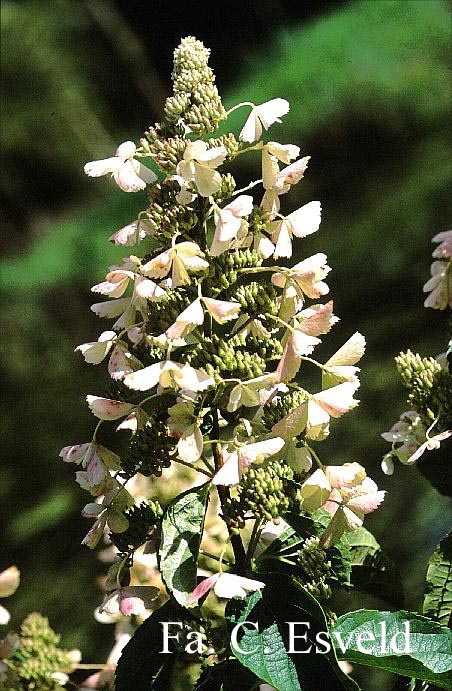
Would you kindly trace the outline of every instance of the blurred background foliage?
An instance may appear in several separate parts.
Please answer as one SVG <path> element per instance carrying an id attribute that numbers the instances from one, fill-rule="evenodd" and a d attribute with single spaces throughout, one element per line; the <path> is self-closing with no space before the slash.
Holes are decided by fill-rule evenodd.
<path id="1" fill-rule="evenodd" d="M 392 425 L 407 405 L 392 359 L 403 348 L 434 355 L 446 348 L 445 315 L 423 308 L 422 286 L 429 274 L 432 235 L 447 228 L 450 221 L 450 141 L 447 135 L 452 93 L 449 74 L 450 6 L 446 0 L 375 0 L 238 3 L 186 3 L 176 12 L 168 3 L 109 0 L 27 0 L 2 2 L 2 128 L 3 166 L 1 184 L 3 214 L 1 296 L 3 323 L 2 356 L 2 450 L 4 455 L 0 500 L 3 530 L 0 569 L 16 562 L 23 574 L 22 586 L 11 601 L 14 625 L 31 609 L 40 609 L 63 635 L 64 645 L 81 647 L 87 661 L 101 658 L 110 645 L 109 629 L 95 622 L 91 613 L 101 598 L 94 584 L 103 567 L 93 554 L 78 545 L 88 526 L 78 513 L 86 498 L 74 482 L 72 468 L 62 464 L 57 454 L 63 445 L 89 440 L 93 422 L 83 398 L 87 392 L 102 394 L 106 382 L 102 370 L 88 367 L 72 351 L 77 344 L 93 340 L 103 327 L 89 310 L 90 286 L 102 279 L 107 265 L 123 255 L 106 241 L 110 233 L 135 217 L 145 203 L 144 195 L 124 195 L 109 180 L 88 181 L 82 171 L 84 161 L 109 156 L 120 141 L 139 138 L 147 125 L 156 120 L 170 87 L 171 54 L 181 36 L 194 34 L 212 48 L 212 63 L 227 108 L 242 100 L 261 102 L 280 95 L 291 102 L 291 113 L 270 132 L 273 139 L 299 144 L 303 155 L 312 155 L 307 178 L 283 200 L 289 211 L 314 198 L 322 201 L 324 219 L 319 233 L 302 241 L 296 261 L 319 250 L 329 254 L 331 295 L 341 321 L 321 347 L 328 355 L 357 329 L 367 336 L 368 350 L 362 362 L 361 407 L 333 426 L 330 438 L 317 449 L 329 464 L 359 459 L 388 494 L 383 506 L 367 523 L 402 570 L 409 609 L 420 607 L 426 559 L 448 528 L 450 505 L 416 470 L 398 467 L 393 477 L 383 477 L 379 464 L 388 445 L 378 436 Z M 240 179 L 257 177 L 258 154 L 241 161 Z M 244 111 L 230 116 L 237 133 L 243 121 Z"/>

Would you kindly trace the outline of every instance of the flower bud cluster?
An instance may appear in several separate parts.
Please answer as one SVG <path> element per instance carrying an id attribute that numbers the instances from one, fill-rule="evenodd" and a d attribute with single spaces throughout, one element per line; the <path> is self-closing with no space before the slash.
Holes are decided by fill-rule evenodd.
<path id="1" fill-rule="evenodd" d="M 226 374 L 232 377 L 239 377 L 243 376 L 248 379 L 260 376 L 265 372 L 266 366 L 265 358 L 252 351 L 243 337 L 237 335 L 226 341 L 215 334 L 210 337 L 206 337 L 195 347 L 187 358 L 187 362 L 197 368 L 203 369 L 211 376 Z"/>
<path id="2" fill-rule="evenodd" d="M 263 466 L 250 467 L 243 475 L 236 491 L 236 498 L 232 499 L 227 509 L 228 519 L 233 526 L 243 528 L 246 518 L 252 517 L 258 520 L 262 518 L 266 521 L 272 521 L 277 525 L 281 517 L 291 508 L 298 507 L 296 486 L 293 482 L 294 472 L 284 461 L 275 461 L 269 461 Z"/>
<path id="3" fill-rule="evenodd" d="M 128 521 L 128 528 L 124 532 L 111 534 L 110 538 L 120 554 L 126 554 L 135 550 L 149 540 L 155 538 L 155 532 L 163 514 L 163 510 L 158 501 L 148 500 L 132 507 L 125 512 L 125 516 Z"/>
<path id="4" fill-rule="evenodd" d="M 174 449 L 174 441 L 168 435 L 165 423 L 161 418 L 151 417 L 142 428 L 138 429 L 132 437 L 129 445 L 127 454 L 122 462 L 122 468 L 123 472 L 126 477 L 131 477 L 138 472 L 146 476 L 161 476 L 163 470 L 171 465 L 171 453 Z"/>
<path id="5" fill-rule="evenodd" d="M 0 672 L 0 684 L 1 688 L 23 691 L 30 689 L 38 689 L 42 691 L 61 691 L 68 680 L 67 674 L 73 671 L 75 665 L 80 659 L 80 651 L 68 651 L 59 647 L 60 636 L 51 629 L 47 618 L 35 612 L 28 615 L 21 625 L 20 634 L 13 640 L 11 654 L 3 661 L 7 668 L 6 672 Z"/>
<path id="6" fill-rule="evenodd" d="M 404 385 L 409 391 L 407 402 L 420 413 L 428 419 L 433 420 L 436 416 L 429 406 L 436 376 L 441 370 L 441 366 L 433 357 L 422 357 L 409 350 L 405 353 L 401 353 L 395 359 L 396 365 Z"/>
<path id="7" fill-rule="evenodd" d="M 325 550 L 320 547 L 320 538 L 316 537 L 310 537 L 305 540 L 298 554 L 298 562 L 303 574 L 303 585 L 314 597 L 326 599 L 330 598 L 332 593 L 331 588 L 328 582 L 331 576 L 331 562 L 327 561 Z"/>

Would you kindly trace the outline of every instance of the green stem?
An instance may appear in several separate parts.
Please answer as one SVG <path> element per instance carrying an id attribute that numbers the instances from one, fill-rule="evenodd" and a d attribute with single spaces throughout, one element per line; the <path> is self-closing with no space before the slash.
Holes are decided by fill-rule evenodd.
<path id="1" fill-rule="evenodd" d="M 209 473 L 190 463 L 184 461 L 180 459 L 179 459 L 174 458 L 173 461 L 190 469 L 201 473 L 210 478 L 213 476 Z"/>
<path id="2" fill-rule="evenodd" d="M 213 559 L 217 561 L 225 564 L 228 566 L 233 567 L 234 565 L 230 562 L 226 560 L 225 559 L 212 554 L 200 548 L 199 553 L 209 558 Z"/>
<path id="3" fill-rule="evenodd" d="M 104 663 L 96 664 L 81 663 L 81 664 L 76 664 L 75 669 L 86 670 L 91 670 L 112 669 L 112 666 Z"/>
<path id="4" fill-rule="evenodd" d="M 262 522 L 263 518 L 260 518 L 255 520 L 249 542 L 246 555 L 247 563 L 250 563 L 252 558 L 260 536 Z"/>
<path id="5" fill-rule="evenodd" d="M 245 192 L 262 183 L 262 179 L 261 179 L 254 181 L 247 186 L 238 190 L 235 190 L 232 196 L 233 197 L 237 196 Z M 238 153 L 244 153 L 244 152 L 249 150 L 250 149 L 246 149 Z"/>
<path id="6" fill-rule="evenodd" d="M 326 366 L 318 362 L 312 358 L 305 356 L 300 356 L 301 360 L 312 363 L 318 367 L 323 370 L 326 369 L 327 369 Z"/>
<path id="7" fill-rule="evenodd" d="M 264 267 L 252 267 L 240 269 L 237 270 L 237 273 L 245 273 L 243 274 L 251 273 L 272 272 L 278 272 L 283 273 L 288 271 L 288 269 L 284 267 L 274 266 L 266 266 Z"/>
<path id="8" fill-rule="evenodd" d="M 103 422 L 103 420 L 99 420 L 99 421 L 97 424 L 93 433 L 92 441 L 93 443 L 95 442 L 97 437 L 97 433 L 99 429 Z"/>
<path id="9" fill-rule="evenodd" d="M 231 543 L 235 559 L 235 566 L 239 573 L 244 572 L 246 565 L 246 553 L 240 535 L 233 533 L 228 524 L 228 529 Z M 221 451 L 221 445 L 217 443 L 213 445 L 213 454 L 216 473 L 220 470 L 223 465 L 223 461 Z M 217 489 L 222 509 L 227 504 L 230 498 L 229 490 L 227 486 L 218 485 Z M 212 410 L 213 418 L 213 436 L 217 439 L 220 435 L 218 413 L 218 409 Z"/>
<path id="10" fill-rule="evenodd" d="M 227 111 L 226 112 L 226 117 L 228 117 L 231 113 L 240 108 L 246 106 L 248 106 L 252 108 L 255 108 L 255 104 L 251 102 L 242 102 L 238 104 L 237 104 Z"/>
<path id="11" fill-rule="evenodd" d="M 307 447 L 309 450 L 320 469 L 324 470 L 325 466 L 324 465 L 320 460 L 318 456 L 311 446 L 307 445 Z"/>

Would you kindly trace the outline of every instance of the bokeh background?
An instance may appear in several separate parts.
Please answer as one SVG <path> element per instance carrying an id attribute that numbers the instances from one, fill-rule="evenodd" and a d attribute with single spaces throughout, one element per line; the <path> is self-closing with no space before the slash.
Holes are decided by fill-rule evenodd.
<path id="1" fill-rule="evenodd" d="M 181 37 L 193 34 L 213 50 L 211 61 L 226 108 L 244 99 L 258 103 L 280 96 L 291 101 L 290 115 L 272 129 L 272 139 L 297 144 L 312 157 L 305 181 L 287 196 L 290 208 L 320 198 L 324 210 L 321 231 L 303 241 L 296 260 L 318 251 L 326 252 L 333 270 L 328 279 L 340 323 L 321 347 L 329 355 L 357 329 L 367 336 L 368 350 L 362 362 L 361 407 L 333 426 L 330 438 L 318 448 L 324 460 L 332 464 L 359 459 L 388 494 L 385 503 L 366 523 L 401 569 L 408 608 L 420 608 L 426 559 L 450 525 L 450 500 L 438 493 L 416 470 L 399 467 L 391 478 L 383 476 L 379 463 L 388 446 L 380 437 L 407 407 L 392 358 L 408 346 L 426 356 L 446 350 L 445 314 L 423 308 L 422 287 L 429 275 L 432 236 L 450 224 L 450 142 L 447 128 L 451 105 L 451 85 L 449 72 L 450 4 L 444 0 L 322 0 L 209 3 L 124 0 L 5 0 L 2 4 L 2 125 L 3 169 L 0 183 L 3 215 L 1 291 L 2 324 L 2 478 L 0 487 L 1 537 L 0 569 L 16 562 L 22 573 L 22 586 L 8 602 L 16 626 L 28 611 L 39 609 L 63 635 L 64 645 L 81 647 L 86 661 L 100 661 L 112 642 L 111 627 L 96 623 L 91 614 L 102 597 L 95 584 L 104 567 L 80 542 L 89 524 L 78 514 L 87 497 L 74 482 L 73 469 L 57 458 L 61 446 L 88 440 L 94 423 L 83 396 L 104 391 L 103 369 L 88 367 L 72 349 L 98 335 L 100 324 L 90 310 L 90 286 L 102 279 L 107 265 L 123 255 L 106 241 L 112 232 L 134 218 L 145 203 L 145 194 L 125 195 L 109 179 L 89 180 L 82 174 L 85 161 L 110 156 L 120 141 L 139 138 L 146 127 L 159 118 L 165 97 L 169 95 L 172 52 Z M 248 157 L 239 174 L 245 179 L 256 175 L 258 160 Z M 238 111 L 233 121 L 239 131 L 245 113 Z M 374 677 L 368 688 L 387 688 Z"/>

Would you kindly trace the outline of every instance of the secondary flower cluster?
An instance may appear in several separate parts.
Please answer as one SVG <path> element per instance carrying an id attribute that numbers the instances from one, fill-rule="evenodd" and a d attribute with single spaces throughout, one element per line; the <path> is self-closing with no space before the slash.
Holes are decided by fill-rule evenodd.
<path id="1" fill-rule="evenodd" d="M 413 465 L 425 452 L 439 449 L 442 442 L 452 436 L 452 377 L 451 368 L 452 344 L 451 340 L 447 353 L 442 353 L 435 358 L 423 357 L 408 350 L 395 358 L 396 364 L 404 386 L 409 390 L 408 403 L 413 409 L 404 412 L 390 430 L 380 435 L 387 441 L 392 443 L 392 450 L 383 457 L 382 468 L 386 474 L 394 473 L 394 459 L 397 458 L 402 464 Z M 439 244 L 432 254 L 435 259 L 431 267 L 432 278 L 424 285 L 424 292 L 430 292 L 423 306 L 443 310 L 452 306 L 452 231 L 445 231 L 434 236 L 432 241 Z"/>
<path id="2" fill-rule="evenodd" d="M 123 614 L 137 613 L 159 594 L 151 585 L 146 592 L 129 585 L 125 576 L 131 566 L 135 549 L 148 539 L 159 544 L 159 516 L 152 514 L 143 533 L 143 521 L 152 511 L 131 509 L 144 498 L 133 496 L 130 480 L 137 472 L 151 477 L 153 488 L 177 467 L 188 466 L 199 473 L 195 485 L 207 480 L 212 496 L 218 491 L 220 512 L 230 531 L 236 566 L 229 573 L 217 572 L 196 587 L 188 604 L 193 604 L 213 587 L 218 597 L 232 597 L 265 586 L 262 582 L 244 577 L 267 519 L 277 523 L 287 510 L 310 512 L 324 506 L 333 518 L 319 544 L 325 548 L 341 538 L 342 532 L 361 526 L 365 514 L 377 508 L 384 496 L 357 462 L 338 467 L 323 466 L 312 445 L 328 436 L 330 423 L 358 405 L 354 396 L 359 386 L 357 363 L 365 351 L 365 339 L 357 332 L 323 365 L 311 355 L 338 320 L 333 313 L 333 302 L 322 300 L 330 292 L 325 280 L 330 270 L 325 253 L 318 253 L 288 266 L 277 260 L 292 258 L 294 238 L 303 238 L 319 230 L 321 203 L 313 200 L 288 213 L 281 211 L 280 198 L 303 179 L 310 156 L 300 157 L 299 147 L 261 139 L 261 135 L 289 111 L 289 103 L 280 97 L 261 104 L 238 104 L 251 110 L 237 140 L 233 134 L 207 137 L 228 115 L 221 104 L 207 60 L 209 53 L 199 41 L 185 38 L 175 53 L 174 94 L 167 102 L 164 121 L 149 129 L 138 148 L 131 141 L 120 145 L 114 157 L 86 164 L 85 172 L 93 177 L 110 173 L 120 188 L 130 193 L 148 187 L 149 206 L 136 218 L 109 238 L 115 245 L 139 249 L 109 269 L 104 280 L 91 289 L 108 299 L 91 307 L 100 318 L 114 320 L 110 329 L 102 332 L 97 340 L 77 347 L 89 365 L 108 361 L 109 390 L 86 399 L 98 422 L 92 440 L 61 449 L 62 460 L 78 465 L 77 482 L 94 497 L 82 513 L 95 521 L 83 542 L 93 548 L 108 530 L 115 545 L 121 544 L 121 560 L 115 563 L 107 607 Z M 229 168 L 232 162 L 247 151 L 259 155 L 262 176 L 239 191 Z M 121 434 L 130 434 L 128 450 L 122 458 L 98 440 L 105 422 L 114 422 Z M 310 393 L 299 381 L 307 367 L 318 368 L 319 388 Z M 239 529 L 252 520 L 256 528 L 249 542 L 246 561 Z M 249 192 L 260 184 L 262 191 L 257 199 Z M 309 476 L 313 462 L 319 468 Z M 147 157 L 150 168 L 140 162 Z"/>
<path id="3" fill-rule="evenodd" d="M 448 305 L 452 309 L 452 230 L 439 233 L 433 237 L 432 242 L 439 243 L 433 252 L 432 255 L 435 260 L 431 266 L 431 277 L 424 286 L 423 290 L 430 293 L 424 302 L 424 306 L 442 310 L 446 309 Z"/>
<path id="4" fill-rule="evenodd" d="M 10 631 L 0 642 L 0 688 L 18 691 L 25 691 L 29 689 L 40 689 L 44 691 L 63 691 L 63 687 L 69 680 L 68 674 L 74 671 L 81 658 L 80 650 L 65 650 L 59 647 L 60 636 L 50 628 L 48 620 L 36 611 L 27 616 L 21 625 L 20 632 Z M 13 595 L 19 586 L 20 582 L 20 572 L 16 566 L 11 566 L 0 573 L 0 597 L 4 598 Z M 10 619 L 9 613 L 4 607 L 0 605 L 0 626 L 8 623 Z"/>

